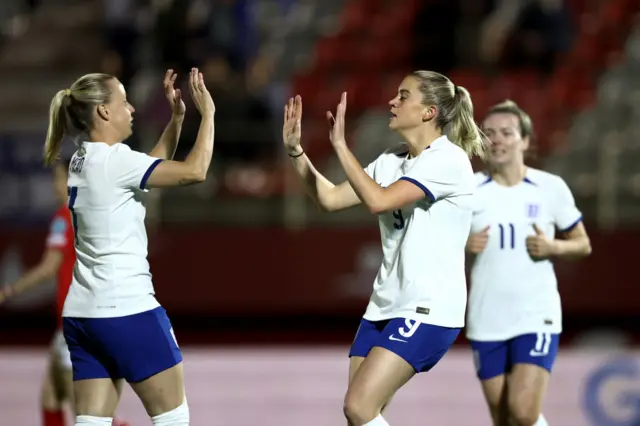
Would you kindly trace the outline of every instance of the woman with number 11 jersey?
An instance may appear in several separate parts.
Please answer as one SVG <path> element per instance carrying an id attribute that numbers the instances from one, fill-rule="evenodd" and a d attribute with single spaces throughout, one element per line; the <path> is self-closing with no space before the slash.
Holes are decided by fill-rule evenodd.
<path id="1" fill-rule="evenodd" d="M 548 424 L 541 414 L 541 406 L 556 353 L 561 329 L 561 306 L 552 259 L 558 257 L 580 257 L 590 254 L 590 243 L 572 195 L 566 183 L 558 176 L 525 166 L 524 153 L 528 148 L 533 132 L 530 117 L 513 102 L 507 101 L 491 108 L 483 123 L 484 133 L 493 141 L 488 161 L 489 171 L 476 174 L 476 199 L 471 233 L 466 250 L 477 255 L 472 267 L 467 324 L 467 336 L 472 345 L 477 371 L 495 426 L 514 424 L 518 426 L 544 426 Z M 556 228 L 562 239 L 555 239 Z"/>

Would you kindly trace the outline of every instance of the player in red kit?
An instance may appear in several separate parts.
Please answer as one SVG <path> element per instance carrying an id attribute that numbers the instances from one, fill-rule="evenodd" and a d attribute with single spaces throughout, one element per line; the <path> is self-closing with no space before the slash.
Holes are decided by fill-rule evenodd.
<path id="1" fill-rule="evenodd" d="M 62 310 L 72 279 L 73 270 L 76 259 L 75 253 L 73 228 L 70 211 L 67 206 L 67 192 L 68 162 L 58 162 L 54 167 L 54 176 L 53 183 L 55 196 L 59 206 L 50 225 L 49 234 L 46 241 L 46 249 L 39 263 L 28 271 L 14 283 L 0 287 L 0 304 L 15 296 L 47 282 L 57 276 L 56 314 L 57 328 L 51 346 L 49 362 L 42 386 L 41 402 L 43 426 L 65 426 L 64 413 L 64 403 L 69 403 L 71 408 L 73 386 L 70 354 L 62 332 Z M 127 426 L 127 424 L 114 420 L 113 426 Z"/>

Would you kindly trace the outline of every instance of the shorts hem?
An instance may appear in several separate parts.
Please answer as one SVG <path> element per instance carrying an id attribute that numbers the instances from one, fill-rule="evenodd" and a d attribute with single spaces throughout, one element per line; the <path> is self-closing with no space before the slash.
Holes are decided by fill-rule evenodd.
<path id="1" fill-rule="evenodd" d="M 476 374 L 476 378 L 477 377 L 479 381 L 484 382 L 495 378 L 500 376 L 504 376 L 508 374 L 507 373 L 505 370 L 504 372 L 502 372 L 494 374 L 487 376 L 482 376 L 478 374 Z"/>
<path id="2" fill-rule="evenodd" d="M 519 361 L 514 363 L 513 366 L 521 364 L 524 365 L 531 365 L 539 367 L 550 373 L 551 373 L 551 368 L 547 368 L 546 366 L 538 364 L 539 363 L 532 362 L 525 360 L 523 361 Z"/>
<path id="3" fill-rule="evenodd" d="M 416 374 L 420 373 L 424 371 L 424 367 L 420 369 L 416 368 L 416 366 L 412 363 L 407 358 L 395 351 L 391 348 L 380 345 L 375 345 L 372 347 L 377 347 L 382 348 L 394 354 L 406 362 L 413 369 L 415 374 Z"/>
<path id="4" fill-rule="evenodd" d="M 181 357 L 178 361 L 169 366 L 164 367 L 160 367 L 156 372 L 150 373 L 146 372 L 145 374 L 140 377 L 139 376 L 127 378 L 125 376 L 126 383 L 135 384 L 140 383 L 172 368 L 178 365 L 184 361 Z"/>
<path id="5" fill-rule="evenodd" d="M 73 380 L 74 382 L 87 380 L 97 380 L 102 379 L 119 380 L 123 378 L 121 377 L 112 377 L 108 375 L 104 376 L 100 375 L 101 376 L 87 375 L 78 375 L 74 372 L 73 376 Z"/>
<path id="6" fill-rule="evenodd" d="M 506 371 L 498 373 L 487 376 L 483 375 L 483 376 L 476 374 L 478 380 L 483 381 L 481 382 L 487 381 L 500 376 L 504 376 L 510 374 Z M 539 367 L 544 370 L 551 374 L 552 370 L 551 368 L 548 368 L 544 366 L 533 362 L 523 361 L 519 361 L 515 363 L 514 363 L 512 367 L 519 364 L 524 365 L 531 365 Z"/>

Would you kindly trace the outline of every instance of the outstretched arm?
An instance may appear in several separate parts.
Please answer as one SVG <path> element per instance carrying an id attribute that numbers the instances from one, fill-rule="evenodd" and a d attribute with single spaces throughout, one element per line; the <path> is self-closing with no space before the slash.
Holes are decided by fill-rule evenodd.
<path id="1" fill-rule="evenodd" d="M 358 197 L 371 213 L 377 214 L 402 208 L 404 206 L 426 197 L 425 191 L 412 182 L 404 180 L 398 180 L 384 189 L 363 170 L 358 161 L 347 146 L 344 134 L 347 97 L 343 92 L 335 117 L 328 111 L 327 115 L 331 128 L 330 138 L 335 151 L 351 185 Z"/>
<path id="2" fill-rule="evenodd" d="M 153 150 L 151 151 L 150 156 L 165 160 L 169 160 L 173 159 L 178 143 L 186 110 L 186 107 L 181 97 L 181 93 L 180 89 L 175 89 L 174 86 L 177 76 L 170 68 L 165 75 L 163 84 L 165 95 L 171 107 L 172 113 L 171 119 L 165 129 Z"/>
<path id="3" fill-rule="evenodd" d="M 302 100 L 299 95 L 294 98 L 290 99 L 284 109 L 283 141 L 287 152 L 291 159 L 298 176 L 308 194 L 318 207 L 325 211 L 335 211 L 345 209 L 360 204 L 360 200 L 348 181 L 335 185 L 323 176 L 314 166 L 301 147 L 301 134 Z"/>
<path id="4" fill-rule="evenodd" d="M 37 265 L 30 269 L 21 277 L 15 282 L 10 285 L 3 288 L 0 292 L 0 304 L 9 298 L 22 293 L 44 283 L 56 275 L 62 263 L 63 255 L 60 250 L 49 248 L 46 251 L 41 260 Z"/>

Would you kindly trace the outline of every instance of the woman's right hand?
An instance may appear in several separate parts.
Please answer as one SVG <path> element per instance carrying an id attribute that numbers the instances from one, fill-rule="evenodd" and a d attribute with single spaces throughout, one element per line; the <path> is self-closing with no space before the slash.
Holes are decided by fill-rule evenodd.
<path id="1" fill-rule="evenodd" d="M 488 242 L 489 236 L 489 231 L 490 227 L 488 225 L 479 232 L 471 233 L 469 237 L 466 244 L 466 251 L 470 253 L 478 254 L 482 252 L 486 247 Z"/>
<path id="2" fill-rule="evenodd" d="M 290 98 L 284 109 L 283 139 L 286 150 L 290 154 L 297 154 L 303 150 L 300 146 L 301 138 L 302 98 L 298 95 L 294 98 Z"/>
<path id="3" fill-rule="evenodd" d="M 202 73 L 201 74 L 197 68 L 192 68 L 190 73 L 189 84 L 192 99 L 197 109 L 203 117 L 209 115 L 213 116 L 215 112 L 215 105 L 210 94 L 205 85 Z"/>

